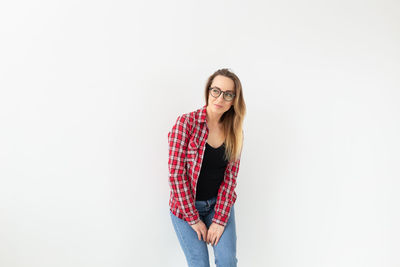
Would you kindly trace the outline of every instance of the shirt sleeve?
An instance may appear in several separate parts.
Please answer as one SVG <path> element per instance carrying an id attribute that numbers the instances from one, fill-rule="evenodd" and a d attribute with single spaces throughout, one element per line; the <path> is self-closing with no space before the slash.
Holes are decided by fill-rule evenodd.
<path id="1" fill-rule="evenodd" d="M 230 161 L 227 166 L 225 172 L 224 176 L 224 180 L 221 184 L 218 193 L 215 208 L 214 206 L 215 212 L 212 221 L 213 222 L 221 225 L 226 226 L 231 212 L 231 206 L 235 203 L 237 196 L 235 190 L 237 183 L 237 178 L 239 170 L 241 155 L 241 150 L 239 157 L 236 161 Z M 243 137 L 244 139 L 244 134 L 242 130 Z"/>
<path id="2" fill-rule="evenodd" d="M 225 177 L 219 188 L 215 208 L 214 206 L 215 211 L 214 216 L 212 222 L 225 226 L 226 226 L 228 220 L 230 215 L 232 205 L 235 203 L 237 196 L 235 192 L 235 187 L 236 189 L 237 182 L 236 182 L 240 164 L 240 158 L 233 162 L 229 162 L 227 167 L 225 171 Z"/>
<path id="3" fill-rule="evenodd" d="M 169 184 L 173 194 L 173 196 L 178 202 L 180 210 L 183 214 L 185 220 L 191 225 L 200 221 L 199 213 L 195 207 L 194 200 L 192 196 L 190 183 L 187 174 L 185 164 L 186 153 L 189 139 L 189 131 L 187 125 L 187 116 L 185 114 L 178 116 L 178 117 L 170 132 L 168 133 L 169 151 L 169 158 L 168 162 L 169 172 Z"/>

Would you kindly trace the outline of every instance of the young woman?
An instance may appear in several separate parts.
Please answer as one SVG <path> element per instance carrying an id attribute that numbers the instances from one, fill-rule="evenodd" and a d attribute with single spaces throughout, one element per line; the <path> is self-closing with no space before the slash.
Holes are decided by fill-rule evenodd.
<path id="1" fill-rule="evenodd" d="M 243 133 L 242 126 L 246 108 L 243 96 L 241 82 L 235 74 L 227 69 L 219 69 L 209 77 L 205 89 L 205 105 L 201 108 L 179 116 L 168 135 L 169 149 L 169 183 L 171 190 L 169 202 L 171 219 L 181 247 L 185 255 L 188 265 L 195 267 L 210 266 L 207 244 L 212 244 L 214 251 L 216 266 L 237 266 L 236 249 L 236 232 L 234 210 L 234 204 L 237 198 L 235 190 L 243 142 Z"/>

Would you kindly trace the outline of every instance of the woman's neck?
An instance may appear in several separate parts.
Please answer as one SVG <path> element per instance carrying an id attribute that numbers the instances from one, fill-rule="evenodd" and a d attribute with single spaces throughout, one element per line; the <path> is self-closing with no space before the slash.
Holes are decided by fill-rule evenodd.
<path id="1" fill-rule="evenodd" d="M 221 125 L 221 123 L 219 122 L 222 115 L 223 114 L 217 114 L 212 112 L 207 109 L 206 115 L 207 124 L 208 126 L 213 128 L 216 127 L 220 127 Z"/>

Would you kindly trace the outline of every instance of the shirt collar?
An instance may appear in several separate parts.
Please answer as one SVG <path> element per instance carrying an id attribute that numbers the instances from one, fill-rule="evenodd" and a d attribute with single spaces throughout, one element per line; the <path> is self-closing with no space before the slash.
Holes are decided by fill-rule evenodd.
<path id="1" fill-rule="evenodd" d="M 199 113 L 198 122 L 200 123 L 204 122 L 205 124 L 206 120 L 206 111 L 207 105 L 204 105 L 200 110 L 199 108 Z"/>

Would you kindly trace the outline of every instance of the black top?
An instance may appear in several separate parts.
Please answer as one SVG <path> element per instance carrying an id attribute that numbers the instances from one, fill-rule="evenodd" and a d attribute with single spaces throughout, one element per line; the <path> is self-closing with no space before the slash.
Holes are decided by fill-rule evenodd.
<path id="1" fill-rule="evenodd" d="M 201 168 L 199 176 L 197 183 L 196 196 L 196 200 L 207 200 L 215 196 L 217 196 L 220 185 L 224 179 L 224 175 L 225 171 L 228 161 L 224 159 L 225 147 L 225 142 L 219 148 L 214 148 L 206 142 L 206 145 Z"/>

